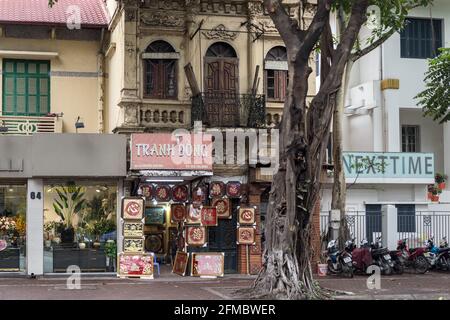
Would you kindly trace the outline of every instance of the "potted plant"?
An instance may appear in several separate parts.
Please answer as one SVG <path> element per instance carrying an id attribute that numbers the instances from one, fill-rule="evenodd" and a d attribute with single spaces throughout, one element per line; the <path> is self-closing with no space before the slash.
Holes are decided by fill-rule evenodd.
<path id="1" fill-rule="evenodd" d="M 44 224 L 45 238 L 45 247 L 49 248 L 50 246 L 51 248 L 51 234 L 53 233 L 55 225 L 55 222 L 48 222 Z"/>
<path id="2" fill-rule="evenodd" d="M 439 188 L 441 190 L 445 189 L 446 185 L 447 176 L 445 174 L 437 173 L 436 173 L 435 177 L 435 181 Z"/>
<path id="3" fill-rule="evenodd" d="M 57 215 L 61 218 L 62 222 L 62 228 L 60 228 L 61 240 L 62 243 L 73 243 L 75 234 L 74 223 L 74 219 L 79 213 L 83 208 L 85 204 L 84 193 L 82 191 L 82 187 L 76 187 L 72 190 L 67 187 L 60 187 L 55 189 L 58 195 L 58 199 L 54 199 L 53 207 Z"/>
<path id="4" fill-rule="evenodd" d="M 109 268 L 110 271 L 114 271 L 115 261 L 117 254 L 117 248 L 116 244 L 114 240 L 108 240 L 105 245 L 104 249 L 106 257 L 106 264 Z"/>
<path id="5" fill-rule="evenodd" d="M 428 188 L 429 197 L 432 202 L 438 202 L 439 200 L 439 193 L 442 192 L 436 185 L 430 185 Z"/>

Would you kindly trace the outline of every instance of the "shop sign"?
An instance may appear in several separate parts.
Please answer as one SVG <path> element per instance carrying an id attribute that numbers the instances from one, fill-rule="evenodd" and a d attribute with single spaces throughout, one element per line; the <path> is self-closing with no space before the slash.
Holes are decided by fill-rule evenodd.
<path id="1" fill-rule="evenodd" d="M 177 251 L 173 267 L 172 273 L 179 274 L 177 275 L 185 276 L 187 268 L 189 257 L 189 253 L 186 253 L 181 251 Z"/>
<path id="2" fill-rule="evenodd" d="M 204 277 L 223 277 L 224 273 L 224 253 L 192 253 L 191 266 L 191 276 Z"/>
<path id="3" fill-rule="evenodd" d="M 118 269 L 117 267 L 119 277 L 136 277 L 153 279 L 153 262 L 154 260 L 153 253 L 138 254 L 134 254 L 120 253 L 118 261 Z"/>
<path id="4" fill-rule="evenodd" d="M 253 227 L 238 227 L 237 230 L 237 244 L 242 245 L 251 245 L 255 244 L 255 235 L 256 229 Z"/>
<path id="5" fill-rule="evenodd" d="M 205 170 L 212 171 L 213 158 L 212 157 L 212 135 L 198 133 L 198 134 L 181 133 L 173 134 L 156 133 L 154 134 L 131 134 L 131 164 L 130 166 L 132 170 L 150 170 L 154 169 L 165 170 Z"/>

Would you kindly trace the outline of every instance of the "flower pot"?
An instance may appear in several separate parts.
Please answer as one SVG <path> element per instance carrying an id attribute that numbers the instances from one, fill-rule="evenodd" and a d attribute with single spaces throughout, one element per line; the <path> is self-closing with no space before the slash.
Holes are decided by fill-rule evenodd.
<path id="1" fill-rule="evenodd" d="M 45 247 L 50 248 L 51 246 L 51 240 L 45 240 Z"/>
<path id="2" fill-rule="evenodd" d="M 428 192 L 427 199 L 431 200 L 433 196 L 434 195 L 430 192 Z"/>
<path id="3" fill-rule="evenodd" d="M 100 242 L 94 242 L 93 244 L 93 248 L 97 248 L 96 249 L 100 248 L 101 244 Z"/>
<path id="4" fill-rule="evenodd" d="M 439 182 L 438 186 L 440 190 L 444 190 L 446 186 L 446 183 L 444 182 L 440 183 Z"/>
<path id="5" fill-rule="evenodd" d="M 82 242 L 78 244 L 78 245 L 80 249 L 85 249 L 86 247 L 86 243 Z"/>
<path id="6" fill-rule="evenodd" d="M 323 277 L 327 275 L 328 268 L 327 264 L 320 264 L 319 262 L 318 267 L 318 276 L 319 276 Z"/>
<path id="7" fill-rule="evenodd" d="M 439 202 L 439 195 L 432 195 L 431 201 L 434 202 Z"/>
<path id="8" fill-rule="evenodd" d="M 61 242 L 64 243 L 73 243 L 74 241 L 74 233 L 75 233 L 73 228 L 68 228 L 70 229 L 65 229 L 61 231 Z"/>

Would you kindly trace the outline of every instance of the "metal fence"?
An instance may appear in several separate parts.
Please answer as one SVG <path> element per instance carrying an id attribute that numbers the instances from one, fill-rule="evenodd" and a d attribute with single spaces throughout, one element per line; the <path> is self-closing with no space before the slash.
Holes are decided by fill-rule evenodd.
<path id="1" fill-rule="evenodd" d="M 424 246 L 424 242 L 430 237 L 434 235 L 435 245 L 439 245 L 439 241 L 445 236 L 450 240 L 450 211 L 415 211 L 407 213 L 399 213 L 397 216 L 397 235 L 392 235 L 397 239 L 407 239 L 407 243 L 410 248 L 420 247 Z M 380 212 L 378 213 L 362 211 L 350 211 L 345 213 L 347 222 L 351 234 L 355 239 L 357 246 L 364 238 L 370 242 L 374 241 L 377 237 L 382 235 L 382 216 Z M 328 231 L 329 225 L 329 212 L 321 212 L 320 217 L 320 227 L 322 236 Z"/>

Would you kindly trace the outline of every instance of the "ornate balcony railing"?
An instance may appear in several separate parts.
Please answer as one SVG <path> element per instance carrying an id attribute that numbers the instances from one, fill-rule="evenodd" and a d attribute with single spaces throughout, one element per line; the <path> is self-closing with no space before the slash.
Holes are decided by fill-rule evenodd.
<path id="1" fill-rule="evenodd" d="M 31 135 L 35 133 L 62 133 L 62 120 L 55 116 L 50 117 L 44 116 L 41 117 L 37 116 L 0 116 L 0 134 L 7 135 Z"/>
<path id="2" fill-rule="evenodd" d="M 241 95 L 226 93 L 203 93 L 193 97 L 192 102 L 191 121 L 201 121 L 206 125 L 212 127 L 238 127 L 257 128 L 266 126 L 266 115 L 265 96 L 263 95 L 239 94 Z"/>

